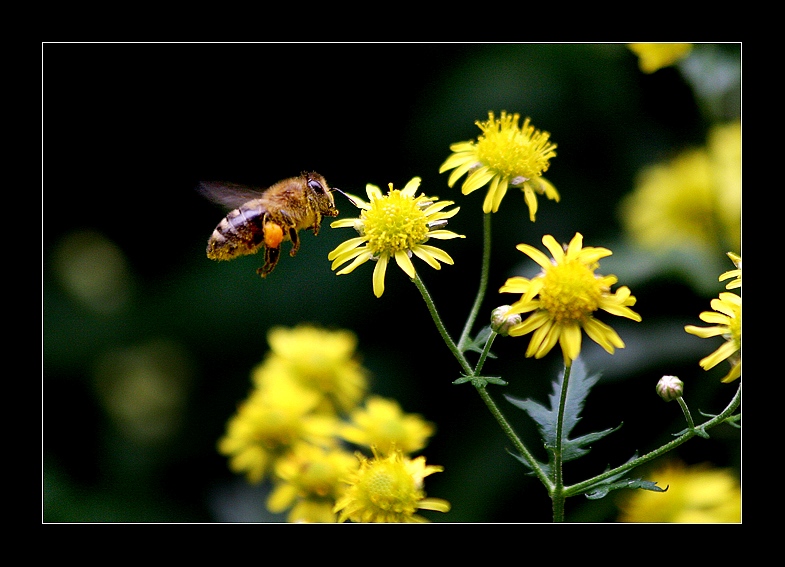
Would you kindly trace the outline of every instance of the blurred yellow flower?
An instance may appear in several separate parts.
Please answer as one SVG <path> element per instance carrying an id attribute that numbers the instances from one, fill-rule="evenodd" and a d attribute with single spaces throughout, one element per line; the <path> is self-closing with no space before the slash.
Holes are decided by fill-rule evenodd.
<path id="1" fill-rule="evenodd" d="M 365 407 L 355 409 L 350 416 L 351 422 L 341 427 L 339 435 L 345 440 L 358 445 L 376 448 L 379 454 L 386 455 L 397 449 L 406 454 L 414 453 L 426 446 L 428 438 L 434 433 L 435 429 L 434 425 L 424 420 L 421 416 L 414 414 L 405 414 L 397 402 L 377 396 L 373 396 L 367 400 Z"/>
<path id="2" fill-rule="evenodd" d="M 291 508 L 287 518 L 287 522 L 322 523 L 336 522 L 338 516 L 332 511 L 338 498 L 344 491 L 346 485 L 341 480 L 350 472 L 358 467 L 358 462 L 354 455 L 338 447 L 326 448 L 303 442 L 299 442 L 292 447 L 290 451 L 276 462 L 275 471 L 275 487 L 268 497 L 267 508 L 275 514 Z"/>
<path id="3" fill-rule="evenodd" d="M 553 185 L 541 175 L 549 168 L 551 158 L 556 156 L 555 150 L 557 145 L 551 142 L 549 133 L 538 130 L 531 126 L 527 117 L 519 128 L 520 113 L 509 114 L 502 110 L 500 119 L 495 119 L 493 112 L 489 112 L 489 119 L 484 122 L 476 121 L 477 125 L 483 132 L 476 141 L 468 141 L 451 144 L 452 153 L 440 167 L 440 173 L 453 169 L 448 179 L 448 186 L 452 187 L 462 175 L 468 174 L 462 185 L 462 192 L 465 196 L 491 182 L 483 204 L 483 213 L 497 212 L 509 186 L 521 189 L 530 214 L 530 220 L 534 223 L 538 205 L 536 194 L 544 194 L 549 199 L 559 201 L 560 195 Z"/>
<path id="4" fill-rule="evenodd" d="M 229 419 L 225 435 L 218 441 L 218 451 L 229 458 L 229 467 L 234 473 L 244 474 L 250 483 L 260 483 L 271 471 L 277 459 L 287 452 L 293 444 L 303 439 L 326 444 L 334 443 L 333 438 L 336 424 L 328 418 L 311 414 L 320 399 L 318 393 L 297 386 L 287 381 L 281 381 L 275 388 L 255 389 L 239 406 L 235 414 Z"/>
<path id="5" fill-rule="evenodd" d="M 645 73 L 653 73 L 661 68 L 669 66 L 688 55 L 692 49 L 693 44 L 689 43 L 629 43 L 628 48 L 638 56 L 639 66 L 640 70 Z"/>
<path id="6" fill-rule="evenodd" d="M 425 465 L 425 457 L 420 457 L 410 460 L 399 451 L 395 451 L 387 456 L 380 456 L 375 453 L 371 460 L 357 452 L 360 465 L 358 470 L 348 475 L 346 480 L 349 486 L 334 508 L 334 512 L 340 512 L 339 522 L 349 521 L 367 523 L 415 523 L 428 521 L 415 513 L 421 509 L 448 512 L 451 507 L 447 501 L 434 498 L 426 498 L 423 490 L 424 478 L 434 473 L 443 471 L 442 466 Z"/>
<path id="7" fill-rule="evenodd" d="M 529 317 L 509 329 L 509 336 L 520 336 L 534 331 L 526 352 L 527 357 L 543 358 L 558 342 L 561 347 L 565 364 L 569 365 L 579 355 L 581 348 L 581 329 L 585 330 L 588 336 L 611 354 L 618 348 L 624 348 L 624 343 L 613 329 L 595 318 L 593 314 L 599 309 L 640 322 L 641 316 L 629 308 L 637 301 L 625 285 L 614 293 L 610 293 L 610 287 L 618 281 L 615 275 L 601 276 L 594 273 L 598 266 L 598 259 L 611 255 L 611 251 L 605 248 L 582 246 L 583 236 L 577 232 L 569 244 L 562 248 L 551 235 L 544 236 L 542 242 L 552 254 L 552 260 L 535 247 L 520 243 L 516 248 L 526 254 L 542 267 L 540 274 L 530 280 L 523 277 L 511 277 L 499 291 L 503 293 L 521 293 L 521 299 L 511 305 L 508 314 L 533 312 Z"/>
<path id="8" fill-rule="evenodd" d="M 659 252 L 689 248 L 699 249 L 713 253 L 717 250 L 740 249 L 741 241 L 741 127 L 739 121 L 727 125 L 716 127 L 710 132 L 708 145 L 704 148 L 683 151 L 670 161 L 645 168 L 639 175 L 634 191 L 623 198 L 619 206 L 618 213 L 625 231 L 636 244 L 646 249 Z"/>
<path id="9" fill-rule="evenodd" d="M 741 490 L 736 476 L 731 469 L 719 469 L 704 465 L 687 466 L 677 461 L 667 461 L 647 476 L 661 487 L 667 487 L 666 492 L 656 492 L 644 490 L 627 491 L 617 502 L 620 509 L 618 522 L 673 523 L 737 523 L 741 521 Z"/>
<path id="10" fill-rule="evenodd" d="M 352 332 L 345 330 L 330 330 L 307 324 L 301 324 L 293 328 L 275 327 L 268 332 L 268 340 L 271 350 L 264 362 L 254 370 L 252 380 L 259 388 L 273 381 L 292 380 L 302 387 L 317 393 L 322 398 L 317 411 L 342 412 L 349 411 L 359 403 L 367 391 L 367 372 L 356 358 L 357 337 Z"/>

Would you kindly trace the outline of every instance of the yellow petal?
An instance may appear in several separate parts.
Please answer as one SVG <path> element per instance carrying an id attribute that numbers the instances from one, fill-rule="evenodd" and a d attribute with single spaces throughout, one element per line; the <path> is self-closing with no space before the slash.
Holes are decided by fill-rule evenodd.
<path id="1" fill-rule="evenodd" d="M 415 269 L 407 252 L 405 251 L 396 251 L 395 254 L 395 259 L 400 268 L 411 278 L 414 279 L 416 275 Z"/>
<path id="2" fill-rule="evenodd" d="M 510 329 L 509 336 L 519 336 L 524 335 L 530 332 L 551 320 L 550 316 L 547 312 L 541 311 L 533 314 L 519 324 Z"/>
<path id="3" fill-rule="evenodd" d="M 538 204 L 536 196 L 534 192 L 526 182 L 523 187 L 525 201 L 529 209 L 530 215 L 530 221 L 535 222 L 536 213 L 538 208 Z"/>
<path id="4" fill-rule="evenodd" d="M 581 328 L 579 324 L 571 321 L 570 323 L 563 325 L 561 331 L 559 338 L 559 342 L 565 359 L 571 361 L 576 359 L 580 353 L 582 338 Z"/>
<path id="5" fill-rule="evenodd" d="M 608 352 L 613 354 L 616 348 L 624 348 L 624 343 L 615 331 L 611 327 L 592 317 L 588 317 L 583 323 L 583 327 L 589 337 L 594 341 L 601 346 Z"/>
<path id="6" fill-rule="evenodd" d="M 551 259 L 547 257 L 544 253 L 530 245 L 522 243 L 516 246 L 516 250 L 517 249 L 527 255 L 543 268 L 546 269 L 552 266 Z"/>
<path id="7" fill-rule="evenodd" d="M 701 338 L 707 338 L 724 334 L 729 331 L 727 327 L 700 327 L 692 325 L 686 325 L 684 328 L 686 332 L 692 334 Z"/>
<path id="8" fill-rule="evenodd" d="M 454 170 L 450 175 L 448 179 L 448 187 L 453 187 L 456 181 L 462 176 L 470 170 L 473 164 L 472 161 L 467 161 L 461 165 Z"/>
<path id="9" fill-rule="evenodd" d="M 508 278 L 504 285 L 499 290 L 500 293 L 519 293 L 524 294 L 528 290 L 530 282 L 527 278 L 517 276 Z"/>
<path id="10" fill-rule="evenodd" d="M 352 238 L 342 243 L 332 251 L 328 255 L 328 259 L 332 260 L 350 250 L 362 244 L 367 241 L 367 237 L 362 236 L 353 238 Z"/>
<path id="11" fill-rule="evenodd" d="M 357 267 L 370 259 L 372 255 L 369 251 L 361 250 L 357 256 L 350 264 L 346 266 L 336 273 L 336 275 L 342 275 L 350 273 Z M 336 266 L 337 261 L 339 266 L 343 261 L 338 262 L 337 259 L 330 268 L 334 270 Z"/>
<path id="12" fill-rule="evenodd" d="M 454 262 L 450 255 L 438 248 L 427 245 L 419 245 L 412 249 L 413 253 L 424 260 L 437 269 L 441 267 L 435 262 L 440 261 L 447 264 L 452 265 Z M 426 256 L 436 263 L 436 266 L 428 260 Z"/>
<path id="13" fill-rule="evenodd" d="M 506 178 L 501 178 L 498 176 L 493 179 L 498 181 L 496 187 L 493 188 L 493 212 L 498 211 L 501 202 L 507 191 L 508 187 L 508 183 Z"/>
<path id="14" fill-rule="evenodd" d="M 551 253 L 554 260 L 559 264 L 563 263 L 565 255 L 562 245 L 558 243 L 552 235 L 543 235 L 542 242 Z M 579 237 L 582 242 L 582 237 L 580 233 L 576 233 L 576 237 Z M 574 242 L 575 237 L 573 239 Z"/>
<path id="15" fill-rule="evenodd" d="M 494 177 L 495 173 L 487 167 L 482 167 L 469 174 L 462 187 L 462 193 L 466 195 L 485 185 Z"/>
<path id="16" fill-rule="evenodd" d="M 409 181 L 401 192 L 404 196 L 413 197 L 420 185 L 421 181 L 421 177 L 414 177 Z"/>
<path id="17" fill-rule="evenodd" d="M 465 238 L 465 235 L 460 235 L 455 233 L 451 231 L 441 229 L 439 230 L 431 231 L 427 234 L 429 238 L 442 239 Z"/>
<path id="18" fill-rule="evenodd" d="M 381 297 L 384 291 L 384 281 L 388 259 L 390 257 L 386 254 L 383 254 L 376 263 L 373 274 L 373 291 L 376 298 Z"/>

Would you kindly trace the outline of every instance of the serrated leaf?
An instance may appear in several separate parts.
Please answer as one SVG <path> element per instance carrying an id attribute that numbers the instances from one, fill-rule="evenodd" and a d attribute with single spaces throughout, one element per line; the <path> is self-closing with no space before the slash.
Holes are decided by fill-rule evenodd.
<path id="1" fill-rule="evenodd" d="M 483 388 L 487 386 L 487 384 L 492 384 L 506 386 L 507 382 L 500 377 L 488 376 L 469 376 L 463 375 L 451 383 L 456 384 L 462 384 L 471 381 L 474 386 L 479 388 Z"/>
<path id="2" fill-rule="evenodd" d="M 617 430 L 620 426 L 599 432 L 591 433 L 570 440 L 569 435 L 580 420 L 580 415 L 589 392 L 599 379 L 601 374 L 589 375 L 582 360 L 579 358 L 573 361 L 565 401 L 565 407 L 562 431 L 562 461 L 567 461 L 584 455 L 588 452 L 590 444 Z M 556 446 L 558 410 L 564 376 L 562 371 L 553 385 L 553 391 L 549 396 L 550 408 L 530 399 L 521 400 L 510 396 L 505 396 L 508 401 L 526 412 L 536 422 L 545 445 L 551 447 Z"/>
<path id="3" fill-rule="evenodd" d="M 535 474 L 532 465 L 528 462 L 524 456 L 509 450 L 507 451 L 516 459 L 526 466 L 529 470 L 531 475 Z M 538 462 L 539 465 L 545 474 L 545 475 L 550 477 L 551 473 L 551 469 L 550 465 L 546 463 Z"/>
<path id="4" fill-rule="evenodd" d="M 620 429 L 623 424 L 621 424 L 616 427 L 607 429 L 599 432 L 590 433 L 567 441 L 563 447 L 563 453 L 562 460 L 566 462 L 584 455 L 588 452 L 589 449 L 584 449 L 583 446 L 589 446 L 593 443 L 614 432 Z"/>

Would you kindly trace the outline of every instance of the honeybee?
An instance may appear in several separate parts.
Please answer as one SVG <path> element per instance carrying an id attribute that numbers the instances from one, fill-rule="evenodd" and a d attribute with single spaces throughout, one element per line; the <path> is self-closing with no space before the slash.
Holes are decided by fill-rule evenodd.
<path id="1" fill-rule="evenodd" d="M 295 256 L 300 247 L 299 230 L 311 229 L 314 235 L 318 234 L 323 217 L 336 217 L 340 212 L 336 209 L 332 191 L 341 191 L 337 189 L 330 189 L 323 176 L 315 172 L 304 172 L 299 176 L 280 181 L 265 190 L 232 183 L 201 183 L 199 189 L 209 200 L 233 208 L 217 226 L 208 240 L 207 257 L 213 260 L 230 260 L 240 256 L 253 254 L 264 248 L 265 264 L 256 271 L 264 278 L 272 272 L 279 260 L 282 241 L 292 241 L 290 256 Z"/>

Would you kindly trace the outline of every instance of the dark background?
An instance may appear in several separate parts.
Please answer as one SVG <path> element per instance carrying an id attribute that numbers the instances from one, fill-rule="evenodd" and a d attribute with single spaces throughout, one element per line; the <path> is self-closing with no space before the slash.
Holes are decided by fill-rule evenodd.
<path id="1" fill-rule="evenodd" d="M 364 196 L 365 183 L 402 187 L 413 176 L 421 176 L 423 191 L 462 206 L 448 227 L 468 238 L 438 243 L 457 261 L 438 272 L 414 260 L 449 330 L 457 340 L 477 289 L 482 243 L 482 189 L 463 197 L 438 170 L 452 143 L 476 138 L 489 111 L 519 112 L 559 144 L 546 176 L 562 194 L 559 205 L 542 197 L 536 223 L 530 223 L 521 194 L 511 190 L 493 221 L 494 237 L 489 291 L 477 331 L 494 307 L 515 299 L 495 293 L 509 275 L 522 274 L 525 259 L 514 247 L 522 241 L 539 247 L 543 233 L 564 241 L 581 231 L 586 245 L 613 247 L 623 239 L 616 211 L 619 199 L 633 189 L 636 172 L 687 147 L 703 145 L 711 124 L 740 116 L 739 87 L 721 109 L 708 114 L 676 67 L 642 75 L 634 55 L 622 44 L 46 44 L 42 45 L 42 349 L 42 517 L 47 522 L 152 522 L 281 521 L 264 513 L 262 492 L 232 475 L 214 447 L 236 405 L 247 393 L 250 369 L 265 356 L 267 329 L 306 321 L 356 332 L 362 361 L 372 374 L 371 390 L 434 422 L 439 429 L 423 454 L 446 470 L 426 480 L 428 494 L 452 501 L 450 514 L 427 514 L 433 521 L 466 522 L 550 521 L 550 503 L 543 488 L 507 453 L 508 443 L 470 385 L 451 385 L 461 370 L 441 342 L 417 290 L 397 267 L 390 266 L 382 299 L 373 297 L 370 264 L 336 278 L 325 255 L 352 234 L 346 229 L 301 233 L 302 247 L 296 259 L 286 255 L 266 281 L 255 275 L 261 256 L 216 264 L 205 257 L 206 240 L 225 212 L 195 192 L 199 180 L 222 180 L 265 186 L 308 169 L 322 173 L 331 185 Z M 688 385 L 690 408 L 717 414 L 736 389 L 719 383 L 728 363 L 705 373 L 696 362 L 720 345 L 682 332 L 722 289 L 715 277 L 733 265 L 719 254 L 718 270 L 696 276 L 715 283 L 701 286 L 680 271 L 664 269 L 636 277 L 634 255 L 615 257 L 613 270 L 637 297 L 643 324 L 605 316 L 628 345 L 611 357 L 584 337 L 584 360 L 604 377 L 591 393 L 577 433 L 625 425 L 567 468 L 567 482 L 576 482 L 656 447 L 684 426 L 677 404 L 664 404 L 653 392 L 661 374 L 678 374 Z M 486 373 L 503 376 L 511 385 L 490 390 L 515 428 L 538 450 L 533 423 L 503 399 L 502 393 L 544 400 L 561 365 L 558 348 L 541 362 L 522 358 L 529 337 L 497 340 Z M 96 305 L 81 300 L 63 283 L 74 234 L 109 247 L 125 266 L 120 285 Z M 677 451 L 683 460 L 740 468 L 739 433 L 726 427 L 707 440 L 695 439 Z M 611 497 L 588 504 L 582 497 L 568 501 L 568 520 L 612 521 L 616 511 Z M 125 391 L 122 378 L 133 367 L 153 368 L 163 380 Z M 698 46 L 713 49 L 741 61 L 740 44 Z M 356 216 L 356 209 L 338 195 L 339 216 Z M 161 402 L 146 411 L 133 397 Z"/>

